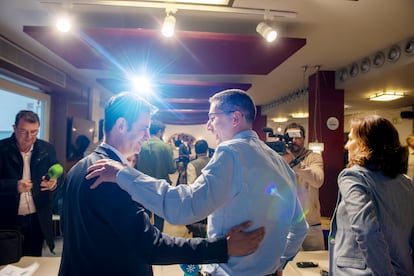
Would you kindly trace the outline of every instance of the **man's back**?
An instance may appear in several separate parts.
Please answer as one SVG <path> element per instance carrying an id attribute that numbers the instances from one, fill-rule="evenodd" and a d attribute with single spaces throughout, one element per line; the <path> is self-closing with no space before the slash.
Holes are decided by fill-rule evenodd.
<path id="1" fill-rule="evenodd" d="M 206 265 L 206 271 L 216 272 L 222 269 L 231 275 L 263 275 L 272 273 L 281 268 L 280 258 L 296 253 L 306 233 L 306 223 L 303 219 L 303 214 L 297 199 L 294 174 L 283 160 L 266 145 L 250 132 L 239 133 L 235 138 L 220 145 L 212 161 L 205 169 L 207 175 L 210 170 L 214 171 L 217 178 L 218 165 L 222 164 L 221 179 L 216 181 L 223 183 L 231 183 L 229 192 L 222 189 L 221 193 L 228 193 L 229 197 L 220 207 L 213 212 L 208 221 L 208 236 L 212 237 L 223 234 L 235 222 L 247 219 L 254 221 L 255 226 L 261 225 L 265 226 L 266 236 L 258 251 L 253 255 L 235 258 L 230 258 L 228 264 L 212 265 Z M 292 238 L 294 245 L 291 252 L 285 251 L 288 233 L 292 230 L 297 236 Z M 223 164 L 226 159 L 228 159 L 228 166 Z M 214 158 L 220 159 L 224 157 L 219 163 Z"/>
<path id="2" fill-rule="evenodd" d="M 281 269 L 286 260 L 295 256 L 307 232 L 307 225 L 296 193 L 295 174 L 281 157 L 260 140 L 254 131 L 243 131 L 230 140 L 220 144 L 210 162 L 204 169 L 201 176 L 191 185 L 181 185 L 177 187 L 172 187 L 161 181 L 154 185 L 137 185 L 133 181 L 154 183 L 154 180 L 136 172 L 127 169 L 119 172 L 117 181 L 121 187 L 130 193 L 134 200 L 142 202 L 156 213 L 165 217 L 170 223 L 179 224 L 188 224 L 208 216 L 208 237 L 214 237 L 223 235 L 234 225 L 250 219 L 253 223 L 252 229 L 263 225 L 266 230 L 266 235 L 257 252 L 252 255 L 234 258 L 230 258 L 228 264 L 204 265 L 206 271 L 214 275 L 266 275 Z M 139 188 L 145 186 L 145 190 Z M 162 199 L 157 201 L 153 198 Z"/>
<path id="3" fill-rule="evenodd" d="M 187 166 L 187 183 L 190 184 L 194 182 L 197 177 L 201 174 L 201 170 L 208 164 L 211 159 L 210 157 L 206 156 L 201 156 L 196 159 L 191 161 Z"/>
<path id="4" fill-rule="evenodd" d="M 104 185 L 102 189 L 90 190 L 90 181 L 83 180 L 88 167 L 98 160 L 109 156 L 104 150 L 99 153 L 93 153 L 74 166 L 68 174 L 66 179 L 63 205 L 62 224 L 64 239 L 64 245 L 61 265 L 59 275 L 151 275 L 151 267 L 143 259 L 136 248 L 142 247 L 142 251 L 147 250 L 143 239 L 147 235 L 152 235 L 156 233 L 145 232 L 143 228 L 146 224 L 142 221 L 145 215 L 135 215 L 134 212 L 143 212 L 143 208 L 136 203 L 131 201 L 127 193 L 109 184 Z"/>
<path id="5" fill-rule="evenodd" d="M 149 175 L 159 179 L 166 179 L 170 184 L 171 182 L 169 175 L 175 172 L 176 170 L 175 162 L 171 148 L 168 144 L 156 137 L 152 137 L 143 144 L 139 156 L 139 160 L 137 165 L 137 169 Z"/>
<path id="6" fill-rule="evenodd" d="M 105 183 L 96 190 L 91 190 L 90 185 L 94 179 L 85 180 L 85 175 L 88 167 L 100 159 L 107 158 L 118 160 L 120 159 L 109 149 L 99 146 L 93 153 L 75 165 L 68 174 L 66 178 L 62 217 L 62 224 L 64 240 L 63 251 L 59 275 L 134 275 L 141 276 L 152 275 L 151 264 L 196 263 L 211 261 L 225 261 L 227 257 L 222 250 L 225 239 L 221 242 L 215 244 L 198 239 L 192 240 L 171 237 L 160 232 L 157 228 L 152 226 L 146 213 L 141 205 L 131 200 L 130 196 L 118 187 L 109 183 Z"/>

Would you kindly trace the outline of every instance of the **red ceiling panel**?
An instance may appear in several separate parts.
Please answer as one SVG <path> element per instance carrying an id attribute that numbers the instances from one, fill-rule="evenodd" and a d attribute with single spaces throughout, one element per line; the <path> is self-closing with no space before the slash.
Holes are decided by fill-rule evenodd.
<path id="1" fill-rule="evenodd" d="M 159 109 L 159 116 L 165 123 L 178 124 L 198 124 L 207 122 L 208 99 L 214 94 L 225 89 L 236 88 L 247 90 L 252 86 L 248 83 L 219 83 L 199 81 L 188 81 L 179 77 L 175 80 L 163 80 L 162 76 L 168 74 L 203 75 L 207 74 L 216 75 L 224 74 L 233 75 L 243 75 L 248 74 L 261 75 L 268 74 L 306 44 L 306 40 L 298 38 L 280 38 L 274 43 L 268 43 L 258 35 L 252 35 L 194 32 L 177 32 L 174 38 L 170 39 L 163 38 L 158 30 L 109 28 L 86 28 L 64 34 L 57 32 L 54 27 L 30 26 L 24 26 L 24 32 L 69 63 L 78 69 L 103 70 L 112 73 L 112 77 L 96 79 L 98 83 L 113 93 L 132 89 L 127 79 L 130 74 L 146 73 L 153 76 L 155 84 L 154 89 L 157 93 L 157 98 L 150 99 Z"/>
<path id="2" fill-rule="evenodd" d="M 305 45 L 306 39 L 280 37 L 275 43 L 268 44 L 263 38 L 258 35 L 225 34 L 217 33 L 185 32 L 178 32 L 173 39 L 164 39 L 158 30 L 106 28 L 83 29 L 73 33 L 59 34 L 53 27 L 25 26 L 23 31 L 77 68 L 84 69 L 107 69 L 114 67 L 124 72 L 145 66 L 154 73 L 161 74 L 267 74 L 279 65 L 298 50 Z"/>

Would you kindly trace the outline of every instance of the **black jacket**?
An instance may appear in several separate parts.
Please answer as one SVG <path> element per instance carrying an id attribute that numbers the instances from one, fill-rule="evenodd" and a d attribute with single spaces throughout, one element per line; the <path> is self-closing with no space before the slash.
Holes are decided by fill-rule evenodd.
<path id="1" fill-rule="evenodd" d="M 63 228 L 64 243 L 59 275 L 138 275 L 143 276 L 152 274 L 151 264 L 198 263 L 215 262 L 227 262 L 227 246 L 225 238 L 208 240 L 175 238 L 162 233 L 150 223 L 149 218 L 142 206 L 131 199 L 130 195 L 113 183 L 104 183 L 94 190 L 89 189 L 92 182 L 85 179 L 87 168 L 99 159 L 108 158 L 120 161 L 118 157 L 109 149 L 99 146 L 94 152 L 77 163 L 69 172 L 65 181 L 62 215 L 61 220 Z"/>
<path id="2" fill-rule="evenodd" d="M 23 172 L 23 159 L 17 146 L 14 134 L 10 137 L 0 141 L 0 229 L 17 229 L 17 220 L 19 201 L 20 197 L 17 188 L 17 182 L 22 178 Z M 52 252 L 54 248 L 53 226 L 52 217 L 52 205 L 54 192 L 48 191 L 40 191 L 40 185 L 42 176 L 46 175 L 49 168 L 54 164 L 58 163 L 54 146 L 45 141 L 37 139 L 34 144 L 30 164 L 31 179 L 33 184 L 32 193 L 33 198 L 43 234 L 47 244 Z"/>

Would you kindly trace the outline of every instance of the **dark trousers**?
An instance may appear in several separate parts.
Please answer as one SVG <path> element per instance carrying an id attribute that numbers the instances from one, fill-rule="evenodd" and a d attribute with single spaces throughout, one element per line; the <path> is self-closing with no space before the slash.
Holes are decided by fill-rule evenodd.
<path id="1" fill-rule="evenodd" d="M 28 256 L 42 256 L 42 250 L 44 239 L 43 233 L 41 229 L 38 217 L 36 213 L 28 215 L 22 216 L 18 215 L 19 231 L 24 235 L 23 248 L 23 255 Z"/>

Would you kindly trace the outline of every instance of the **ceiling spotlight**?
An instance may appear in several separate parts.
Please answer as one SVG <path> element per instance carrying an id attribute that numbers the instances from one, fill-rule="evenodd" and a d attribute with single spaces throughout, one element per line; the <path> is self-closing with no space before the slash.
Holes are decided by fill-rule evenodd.
<path id="1" fill-rule="evenodd" d="M 164 20 L 164 22 L 162 28 L 162 33 L 165 37 L 169 37 L 168 38 L 173 36 L 175 31 L 176 18 L 174 16 L 167 13 L 167 15 Z"/>
<path id="2" fill-rule="evenodd" d="M 360 68 L 361 72 L 364 73 L 368 72 L 369 71 L 371 66 L 371 62 L 369 58 L 365 58 L 361 61 Z"/>
<path id="3" fill-rule="evenodd" d="M 257 25 L 256 30 L 261 36 L 267 40 L 267 42 L 272 42 L 276 39 L 278 34 L 277 33 L 275 30 L 266 23 L 265 22 L 261 22 Z"/>
<path id="4" fill-rule="evenodd" d="M 404 50 L 404 52 L 408 55 L 410 55 L 414 53 L 414 38 L 410 39 L 409 39 L 405 45 Z"/>
<path id="5" fill-rule="evenodd" d="M 339 80 L 344 81 L 348 79 L 348 69 L 346 68 L 342 68 L 344 69 L 340 70 L 338 74 Z"/>
<path id="6" fill-rule="evenodd" d="M 351 77 L 355 77 L 357 76 L 359 72 L 359 68 L 357 63 L 353 63 L 350 68 L 350 75 Z"/>
<path id="7" fill-rule="evenodd" d="M 66 15 L 60 15 L 56 20 L 56 27 L 58 31 L 65 33 L 70 31 L 71 29 L 71 22 L 70 18 Z"/>
<path id="8" fill-rule="evenodd" d="M 401 54 L 401 50 L 399 46 L 397 45 L 393 45 L 389 50 L 387 57 L 388 61 L 393 62 L 397 61 L 400 58 Z"/>

